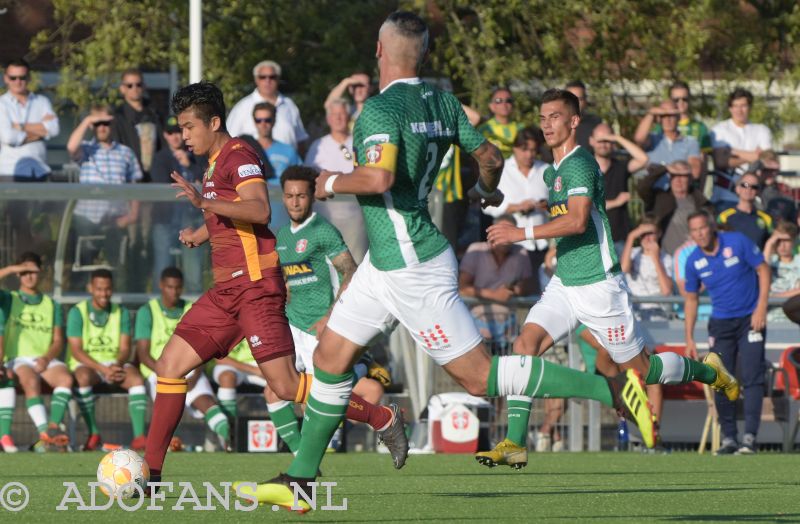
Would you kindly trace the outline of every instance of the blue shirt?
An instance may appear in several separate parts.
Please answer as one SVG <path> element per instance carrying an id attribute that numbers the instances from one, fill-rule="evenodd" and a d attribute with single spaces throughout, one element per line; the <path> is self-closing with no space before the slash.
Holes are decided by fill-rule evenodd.
<path id="1" fill-rule="evenodd" d="M 772 217 L 767 213 L 763 211 L 755 209 L 750 213 L 746 213 L 733 206 L 721 212 L 717 218 L 718 224 L 727 225 L 727 229 L 739 232 L 746 236 L 762 250 L 773 229 Z"/>
<path id="2" fill-rule="evenodd" d="M 279 178 L 284 170 L 288 167 L 302 165 L 302 160 L 296 151 L 291 145 L 281 142 L 273 140 L 272 145 L 264 151 L 275 173 L 275 176 Z"/>
<path id="3" fill-rule="evenodd" d="M 697 293 L 701 284 L 704 284 L 711 298 L 713 309 L 712 318 L 722 319 L 743 317 L 752 314 L 757 303 L 759 288 L 757 274 L 755 270 L 764 260 L 761 250 L 743 234 L 736 232 L 718 232 L 718 249 L 716 255 L 708 255 L 698 248 L 693 251 L 686 260 L 685 273 L 685 288 L 687 292 Z"/>

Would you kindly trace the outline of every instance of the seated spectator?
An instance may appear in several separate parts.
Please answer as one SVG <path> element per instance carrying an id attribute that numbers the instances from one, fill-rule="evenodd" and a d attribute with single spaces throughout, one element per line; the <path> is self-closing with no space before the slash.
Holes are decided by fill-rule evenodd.
<path id="1" fill-rule="evenodd" d="M 713 207 L 698 189 L 690 182 L 691 174 L 691 169 L 688 163 L 684 161 L 677 161 L 665 167 L 653 164 L 648 167 L 648 175 L 638 182 L 637 191 L 644 202 L 645 211 L 653 213 L 660 230 L 664 232 L 661 241 L 661 248 L 668 253 L 672 253 L 689 238 L 687 219 L 691 213 L 702 208 L 713 211 Z M 669 191 L 660 191 L 653 187 L 666 171 L 669 176 Z"/>
<path id="2" fill-rule="evenodd" d="M 345 78 L 336 85 L 331 91 L 325 101 L 324 107 L 327 109 L 330 104 L 336 100 L 343 98 L 346 91 L 352 99 L 353 104 L 349 111 L 349 117 L 348 128 L 351 133 L 356 120 L 362 111 L 364 104 L 370 93 L 370 77 L 367 73 L 359 72 Z"/>
<path id="3" fill-rule="evenodd" d="M 748 171 L 754 173 L 759 177 L 761 185 L 759 208 L 767 212 L 772 218 L 774 223 L 783 220 L 795 223 L 797 216 L 796 202 L 783 193 L 778 186 L 777 178 L 780 173 L 780 163 L 777 154 L 770 150 L 760 152 L 759 160 L 751 165 Z"/>
<path id="4" fill-rule="evenodd" d="M 648 112 L 640 121 L 634 137 L 635 142 L 647 151 L 650 163 L 654 164 L 667 165 L 677 161 L 685 161 L 690 165 L 692 178 L 696 181 L 700 179 L 702 172 L 702 158 L 699 144 L 694 137 L 682 135 L 677 127 L 680 114 L 676 104 L 671 100 L 666 100 L 658 106 L 651 108 Z M 659 189 L 667 189 L 667 179 L 661 179 Z M 660 125 L 660 131 L 653 132 L 653 125 L 656 120 Z"/>
<path id="5" fill-rule="evenodd" d="M 642 220 L 639 226 L 628 234 L 620 262 L 621 268 L 633 296 L 645 297 L 652 296 L 670 296 L 672 292 L 672 256 L 659 248 L 659 241 L 660 231 L 653 215 L 646 215 Z M 666 320 L 668 308 L 657 304 L 640 303 L 635 305 L 637 315 L 643 320 Z M 639 246 L 633 246 L 637 241 Z"/>
<path id="6" fill-rule="evenodd" d="M 698 142 L 702 156 L 712 152 L 711 137 L 710 133 L 706 125 L 701 121 L 694 118 L 690 109 L 691 97 L 689 85 L 685 81 L 678 80 L 673 83 L 669 90 L 669 98 L 676 106 L 680 113 L 680 117 L 678 123 L 678 130 L 683 136 L 692 137 Z M 656 124 L 655 129 L 656 134 L 661 131 L 660 126 Z"/>
<path id="7" fill-rule="evenodd" d="M 543 140 L 540 129 L 533 127 L 521 129 L 513 143 L 512 156 L 505 162 L 498 189 L 506 196 L 500 206 L 484 208 L 484 213 L 495 218 L 508 214 L 513 216 L 518 227 L 525 227 L 543 224 L 548 220 L 547 203 L 549 192 L 543 178 L 548 164 L 536 159 L 537 151 Z M 539 295 L 542 289 L 539 282 L 538 273 L 548 247 L 548 240 L 523 241 L 517 244 L 525 249 L 530 258 L 534 277 L 532 293 Z"/>
<path id="8" fill-rule="evenodd" d="M 767 213 L 756 208 L 756 198 L 761 187 L 758 177 L 752 173 L 747 173 L 741 177 L 736 185 L 736 192 L 739 197 L 739 201 L 736 206 L 724 210 L 717 216 L 717 221 L 723 229 L 740 232 L 746 236 L 762 250 L 772 231 L 772 217 Z"/>
<path id="9" fill-rule="evenodd" d="M 302 160 L 294 147 L 289 144 L 273 139 L 272 133 L 276 122 L 276 111 L 275 106 L 268 102 L 262 102 L 255 105 L 252 113 L 252 117 L 257 131 L 257 140 L 265 154 L 274 172 L 275 177 L 279 178 L 283 171 L 290 166 L 302 165 Z"/>
<path id="10" fill-rule="evenodd" d="M 767 241 L 764 250 L 764 258 L 770 266 L 772 271 L 772 281 L 770 289 L 770 296 L 790 299 L 800 296 L 800 255 L 797 255 L 795 250 L 798 234 L 798 226 L 792 223 L 780 221 L 774 232 Z M 778 307 L 770 309 L 767 317 L 768 321 L 784 321 L 788 319 L 782 308 Z"/>
<path id="11" fill-rule="evenodd" d="M 566 85 L 564 89 L 574 94 L 579 100 L 580 122 L 576 130 L 576 140 L 579 145 L 592 151 L 589 139 L 595 127 L 601 123 L 602 119 L 598 116 L 588 111 L 589 102 L 587 89 L 585 84 L 580 80 L 573 80 Z"/>
<path id="12" fill-rule="evenodd" d="M 517 121 L 513 120 L 513 114 L 514 100 L 509 88 L 502 87 L 494 90 L 490 98 L 489 109 L 493 116 L 486 121 L 477 128 L 486 138 L 490 142 L 499 148 L 504 158 L 510 158 L 512 151 L 512 146 L 516 138 L 517 133 L 523 128 L 523 124 Z"/>
<path id="13" fill-rule="evenodd" d="M 495 302 L 473 306 L 472 311 L 481 332 L 485 339 L 498 343 L 508 342 L 516 326 L 516 321 L 512 309 L 503 304 L 513 297 L 529 295 L 533 273 L 529 258 L 522 246 L 512 245 L 491 247 L 488 242 L 479 242 L 471 245 L 461 261 L 459 276 L 459 291 L 462 295 Z M 501 221 L 516 224 L 515 218 L 509 215 L 503 215 L 494 220 L 495 224 Z"/>

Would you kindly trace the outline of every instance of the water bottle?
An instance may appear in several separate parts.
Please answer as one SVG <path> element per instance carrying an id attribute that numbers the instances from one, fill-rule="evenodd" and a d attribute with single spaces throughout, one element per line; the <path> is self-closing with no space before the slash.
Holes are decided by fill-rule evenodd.
<path id="1" fill-rule="evenodd" d="M 629 436 L 627 424 L 626 420 L 622 417 L 619 422 L 617 435 L 618 437 L 618 451 L 629 451 Z"/>

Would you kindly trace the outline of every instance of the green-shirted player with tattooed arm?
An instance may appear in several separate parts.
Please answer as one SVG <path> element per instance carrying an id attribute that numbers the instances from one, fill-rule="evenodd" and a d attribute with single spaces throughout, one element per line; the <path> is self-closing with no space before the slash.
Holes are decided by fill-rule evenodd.
<path id="1" fill-rule="evenodd" d="M 6 453 L 17 451 L 10 433 L 15 397 L 13 378 L 16 378 L 25 395 L 27 410 L 39 433 L 39 440 L 32 446 L 35 451 L 45 451 L 48 447 L 65 450 L 70 440 L 61 428 L 61 422 L 71 396 L 72 378 L 65 364 L 60 359 L 64 342 L 63 317 L 61 306 L 51 298 L 39 291 L 42 263 L 41 258 L 37 253 L 27 252 L 21 255 L 17 264 L 0 269 L 0 281 L 10 274 L 16 274 L 19 279 L 19 290 L 10 292 L 0 289 L 0 445 Z M 42 379 L 53 388 L 49 419 L 41 395 L 41 383 Z"/>
<path id="2" fill-rule="evenodd" d="M 540 115 L 541 128 L 554 156 L 554 164 L 546 169 L 544 179 L 549 189 L 550 222 L 522 229 L 507 223 L 497 223 L 488 229 L 488 241 L 495 246 L 527 240 L 556 238 L 558 263 L 556 271 L 539 301 L 530 310 L 521 333 L 514 343 L 514 353 L 538 356 L 581 324 L 586 326 L 620 369 L 632 371 L 638 380 L 650 384 L 677 384 L 696 380 L 709 384 L 733 400 L 738 396 L 739 384 L 725 369 L 717 355 L 711 352 L 703 364 L 671 352 L 648 356 L 633 315 L 629 290 L 621 273 L 605 210 L 605 198 L 602 174 L 592 154 L 577 145 L 575 135 L 580 119 L 578 98 L 567 90 L 551 89 L 543 94 Z M 532 400 L 530 395 L 508 396 L 509 428 L 507 438 L 492 450 L 476 454 L 477 461 L 487 466 L 506 465 L 518 468 L 528 464 L 525 443 Z M 652 447 L 657 439 L 656 426 L 646 424 L 641 413 L 636 419 L 646 445 Z"/>
<path id="3" fill-rule="evenodd" d="M 314 354 L 315 376 L 305 414 L 300 448 L 288 471 L 256 489 L 258 501 L 301 511 L 311 509 L 302 499 L 294 507 L 293 482 L 310 494 L 308 483 L 315 478 L 328 441 L 344 415 L 353 382 L 352 364 L 388 321 L 396 319 L 407 328 L 417 344 L 472 395 L 502 396 L 517 395 L 591 398 L 632 411 L 645 434 L 654 432 L 647 397 L 636 376 L 632 373 L 609 380 L 552 364 L 533 356 L 489 356 L 469 311 L 458 294 L 456 258 L 446 239 L 432 223 L 426 201 L 443 156 L 451 145 L 458 145 L 477 160 L 480 172 L 478 184 L 470 191 L 484 206 L 501 204 L 503 196 L 496 190 L 503 165 L 502 154 L 471 126 L 457 98 L 421 81 L 416 75 L 428 49 L 428 30 L 424 21 L 411 12 L 394 12 L 381 26 L 377 46 L 380 94 L 368 99 L 355 125 L 354 143 L 358 165 L 351 174 L 322 172 L 317 180 L 316 197 L 324 199 L 339 193 L 357 194 L 365 220 L 370 245 L 368 254 L 335 305 Z"/>

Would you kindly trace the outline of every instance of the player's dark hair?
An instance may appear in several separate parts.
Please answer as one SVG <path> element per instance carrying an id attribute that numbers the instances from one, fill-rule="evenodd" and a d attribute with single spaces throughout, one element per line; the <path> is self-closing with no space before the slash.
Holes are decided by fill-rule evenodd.
<path id="1" fill-rule="evenodd" d="M 269 102 L 260 102 L 255 105 L 252 112 L 252 116 L 255 118 L 256 111 L 265 110 L 269 111 L 272 115 L 274 121 L 276 114 L 276 106 Z"/>
<path id="2" fill-rule="evenodd" d="M 514 147 L 520 148 L 525 146 L 528 141 L 534 141 L 538 147 L 544 143 L 544 137 L 540 128 L 532 125 L 524 128 L 518 132 L 512 145 Z"/>
<path id="3" fill-rule="evenodd" d="M 91 272 L 90 277 L 90 281 L 94 281 L 96 279 L 107 279 L 113 281 L 113 276 L 110 270 L 104 268 L 100 268 L 95 270 Z"/>
<path id="4" fill-rule="evenodd" d="M 42 268 L 42 260 L 40 255 L 34 252 L 28 251 L 21 254 L 17 260 L 17 263 L 20 264 L 27 262 L 33 262 L 38 268 Z"/>
<path id="5" fill-rule="evenodd" d="M 578 98 L 572 93 L 565 89 L 551 88 L 544 92 L 542 96 L 542 104 L 555 101 L 562 101 L 574 115 L 580 116 L 580 107 Z"/>
<path id="6" fill-rule="evenodd" d="M 745 89 L 741 87 L 736 87 L 730 94 L 728 97 L 728 108 L 732 105 L 733 101 L 742 98 L 746 98 L 749 106 L 753 106 L 753 95 L 750 91 Z"/>
<path id="7" fill-rule="evenodd" d="M 173 114 L 178 115 L 190 109 L 194 111 L 195 115 L 199 118 L 208 126 L 214 116 L 219 117 L 220 121 L 220 131 L 225 131 L 225 122 L 226 110 L 223 95 L 220 89 L 214 84 L 210 82 L 202 81 L 201 82 L 190 84 L 181 88 L 176 91 L 171 100 L 171 108 Z"/>
<path id="8" fill-rule="evenodd" d="M 163 281 L 169 278 L 173 278 L 183 280 L 183 273 L 179 268 L 172 266 L 165 268 L 161 273 L 160 280 Z"/>
<path id="9" fill-rule="evenodd" d="M 572 80 L 566 84 L 565 89 L 575 88 L 579 88 L 586 92 L 586 85 L 580 80 Z"/>
<path id="10" fill-rule="evenodd" d="M 28 72 L 31 70 L 30 65 L 24 58 L 18 57 L 20 58 L 15 58 L 10 60 L 5 63 L 5 68 L 12 67 L 25 67 Z"/>
<path id="11" fill-rule="evenodd" d="M 283 189 L 287 181 L 305 181 L 309 183 L 309 189 L 312 196 L 315 192 L 316 180 L 318 173 L 315 169 L 307 166 L 289 166 L 282 172 L 280 179 L 281 188 Z"/>
<path id="12" fill-rule="evenodd" d="M 709 212 L 704 209 L 700 209 L 690 213 L 687 219 L 687 224 L 693 220 L 694 218 L 703 217 L 706 219 L 709 224 L 713 226 L 715 223 L 714 219 Z"/>
<path id="13" fill-rule="evenodd" d="M 673 90 L 678 89 L 685 89 L 689 95 L 690 97 L 691 95 L 691 91 L 689 86 L 687 82 L 680 80 L 675 80 L 671 85 L 668 92 L 671 93 Z"/>

